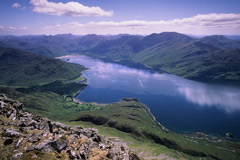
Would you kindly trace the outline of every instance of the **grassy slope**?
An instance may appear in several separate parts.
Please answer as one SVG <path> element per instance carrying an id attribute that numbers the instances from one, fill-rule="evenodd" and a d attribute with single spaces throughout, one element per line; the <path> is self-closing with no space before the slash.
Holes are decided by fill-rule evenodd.
<path id="1" fill-rule="evenodd" d="M 222 80 L 229 81 L 233 80 L 238 81 L 240 80 L 240 49 L 234 49 L 222 50 L 210 45 L 201 42 L 187 43 L 189 44 L 177 43 L 165 42 L 157 45 L 153 47 L 143 51 L 134 57 L 134 60 L 137 62 L 143 63 L 152 67 L 159 70 L 164 70 L 171 73 L 187 78 L 199 80 L 211 80 L 220 81 Z"/>
<path id="2" fill-rule="evenodd" d="M 136 52 L 138 52 L 142 47 L 138 42 L 143 38 L 139 36 L 133 36 L 127 35 L 129 36 L 124 36 L 117 39 L 104 41 L 100 43 L 96 46 L 92 48 L 88 49 L 84 51 L 84 54 L 88 54 L 87 55 L 99 58 L 105 58 L 113 60 L 127 60 L 132 59 Z"/>
<path id="3" fill-rule="evenodd" d="M 101 58 L 107 58 L 113 60 L 132 60 L 137 54 L 145 49 L 149 48 L 162 42 L 170 41 L 173 42 L 177 41 L 182 43 L 186 43 L 192 41 L 193 39 L 185 35 L 173 32 L 169 33 L 167 32 L 163 32 L 165 33 L 157 34 L 155 33 L 144 37 L 138 36 L 126 35 L 128 36 L 123 36 L 117 39 L 112 40 L 104 41 L 95 46 L 95 47 L 85 50 L 84 53 L 90 56 Z"/>
<path id="4" fill-rule="evenodd" d="M 149 113 L 145 105 L 135 102 L 129 102 L 115 103 L 105 106 L 78 104 L 71 101 L 70 97 L 62 96 L 67 94 L 67 90 L 65 94 L 51 89 L 55 86 L 44 89 L 26 90 L 5 88 L 0 88 L 0 92 L 8 95 L 23 102 L 28 111 L 48 117 L 53 120 L 71 124 L 74 125 L 82 125 L 86 127 L 91 127 L 98 128 L 103 135 L 114 137 L 118 137 L 122 140 L 128 143 L 131 148 L 138 153 L 140 153 L 145 157 L 153 155 L 158 156 L 162 154 L 179 159 L 197 159 L 200 157 L 207 159 L 217 158 L 222 159 L 235 159 L 239 158 L 240 148 L 239 144 L 225 140 L 217 143 L 199 139 L 187 138 L 175 133 L 162 130 L 152 118 Z M 235 150 L 235 152 L 229 151 L 230 150 Z"/>
<path id="5" fill-rule="evenodd" d="M 79 65 L 67 63 L 57 59 L 48 58 L 43 56 L 18 50 L 16 49 L 0 48 L 0 70 L 1 74 L 0 85 L 21 86 L 28 86 L 32 85 L 49 83 L 53 82 L 57 80 L 69 80 L 74 79 L 80 76 L 80 72 L 85 68 Z"/>
<path id="6" fill-rule="evenodd" d="M 186 138 L 178 134 L 171 132 L 167 132 L 161 129 L 151 117 L 148 111 L 146 106 L 140 103 L 126 102 L 120 103 L 114 103 L 102 108 L 100 113 L 98 110 L 92 110 L 79 113 L 71 116 L 71 118 L 67 117 L 65 120 L 69 121 L 70 120 L 90 122 L 96 125 L 102 125 L 106 127 L 111 127 L 123 132 L 127 133 L 139 141 L 151 142 L 155 142 L 156 146 L 158 144 L 163 145 L 160 150 L 155 150 L 160 153 L 162 149 L 168 152 L 167 153 L 171 152 L 175 153 L 175 157 L 179 151 L 182 155 L 185 159 L 188 155 L 199 157 L 215 158 L 224 159 L 237 159 L 238 155 L 228 151 L 223 150 L 216 147 L 228 148 L 236 150 L 239 154 L 239 144 L 231 143 L 232 142 L 223 141 L 219 143 L 210 142 L 206 140 L 201 140 Z M 139 144 L 133 144 L 135 147 Z M 194 158 L 190 156 L 189 158 Z M 235 144 L 235 147 L 232 146 Z M 141 151 L 141 148 L 138 149 Z M 150 150 L 152 149 L 150 146 Z M 168 150 L 173 149 L 175 150 Z M 107 133 L 107 131 L 104 132 Z"/>

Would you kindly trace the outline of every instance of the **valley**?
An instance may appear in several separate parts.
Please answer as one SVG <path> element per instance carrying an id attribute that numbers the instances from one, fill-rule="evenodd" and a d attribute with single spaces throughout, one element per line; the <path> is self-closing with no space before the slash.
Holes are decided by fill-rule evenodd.
<path id="1" fill-rule="evenodd" d="M 0 80 L 0 92 L 23 103 L 26 111 L 46 117 L 54 121 L 59 121 L 72 126 L 79 125 L 89 128 L 90 127 L 97 128 L 102 135 L 109 137 L 114 141 L 120 141 L 128 144 L 129 148 L 142 159 L 149 157 L 162 157 L 180 159 L 239 159 L 239 143 L 225 137 L 226 132 L 234 133 L 237 141 L 238 137 L 237 122 L 239 89 L 233 85 L 211 84 L 217 82 L 234 83 L 239 81 L 239 48 L 239 41 L 228 39 L 224 37 L 211 37 L 196 39 L 177 33 L 163 33 L 161 34 L 153 34 L 145 37 L 141 36 L 121 35 L 117 37 L 112 37 L 92 35 L 84 36 L 63 35 L 51 36 L 1 37 L 0 50 L 0 71 L 3 76 Z M 141 102 L 131 101 L 121 101 L 123 97 L 139 98 Z M 71 99 L 80 90 L 82 91 L 74 97 L 87 103 L 77 103 Z M 208 117 L 209 127 L 206 123 L 200 123 L 202 116 Z M 56 47 L 59 49 L 47 50 L 38 48 L 42 45 L 47 48 Z M 214 131 L 212 125 L 219 126 L 222 130 Z M 211 83 L 207 84 L 186 79 L 192 79 Z M 203 95 L 208 94 L 209 98 L 201 99 Z M 217 115 L 213 120 L 212 114 Z M 219 122 L 218 116 L 223 117 Z M 229 114 L 236 115 L 229 118 Z M 78 56 L 77 54 L 90 56 Z M 65 51 L 59 52 L 60 48 Z M 87 83 L 83 80 L 85 76 Z M 210 134 L 201 133 L 205 131 Z M 189 93 L 194 95 L 192 98 Z M 103 102 L 105 105 L 98 104 Z"/>
<path id="2" fill-rule="evenodd" d="M 0 0 L 0 7 L 0 160 L 240 160 L 240 0 L 113 0 Z"/>

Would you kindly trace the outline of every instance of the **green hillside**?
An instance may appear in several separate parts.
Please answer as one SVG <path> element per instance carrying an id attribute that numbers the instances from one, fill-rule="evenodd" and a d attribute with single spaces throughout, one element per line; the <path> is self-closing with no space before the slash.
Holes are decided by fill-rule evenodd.
<path id="1" fill-rule="evenodd" d="M 175 42 L 170 41 L 161 43 L 145 50 L 137 54 L 134 58 L 134 62 L 142 63 L 152 67 L 158 70 L 163 70 L 176 75 L 184 77 L 190 79 L 205 81 L 240 81 L 240 48 L 233 49 L 234 47 L 231 47 L 229 42 L 224 42 L 225 46 L 220 44 L 217 44 L 217 40 L 214 41 L 215 44 L 207 43 L 205 38 L 201 39 L 187 43 Z M 222 49 L 223 47 L 232 49 Z M 239 47 L 236 42 L 236 47 Z M 221 48 L 218 46 L 222 46 Z"/>
<path id="2" fill-rule="evenodd" d="M 128 36 L 123 36 L 117 39 L 104 41 L 100 43 L 96 46 L 92 48 L 85 50 L 84 53 L 86 52 L 87 55 L 100 58 L 105 58 L 113 60 L 125 60 L 132 59 L 135 54 L 136 53 L 141 50 L 142 50 L 143 46 L 140 45 L 139 42 L 142 38 L 141 36 L 136 36 L 126 35 Z"/>
<path id="3" fill-rule="evenodd" d="M 64 62 L 60 60 L 46 57 L 36 54 L 26 52 L 21 50 L 8 48 L 0 48 L 0 73 L 1 71 L 0 85 L 17 86 L 28 86 L 33 85 L 44 84 L 53 82 L 57 80 L 69 80 L 74 79 L 80 76 L 81 72 L 84 68 L 84 67 L 76 64 L 72 64 Z"/>
<path id="4" fill-rule="evenodd" d="M 86 54 L 90 56 L 101 58 L 105 58 L 115 60 L 131 60 L 140 52 L 146 49 L 154 46 L 160 43 L 169 42 L 176 43 L 174 42 L 187 43 L 193 40 L 193 39 L 185 35 L 173 32 L 172 33 L 164 32 L 165 33 L 157 34 L 155 33 L 144 37 L 142 36 L 137 36 L 129 35 L 123 36 L 117 39 L 104 41 L 100 43 L 94 47 L 86 50 L 84 50 L 84 54 Z"/>

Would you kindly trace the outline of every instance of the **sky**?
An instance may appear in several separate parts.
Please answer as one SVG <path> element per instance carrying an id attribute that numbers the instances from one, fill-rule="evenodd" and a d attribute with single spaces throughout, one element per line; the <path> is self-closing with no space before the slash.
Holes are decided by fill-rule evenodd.
<path id="1" fill-rule="evenodd" d="M 171 32 L 177 32 L 192 35 L 240 35 L 240 0 L 0 0 L 0 35 L 47 35 L 66 34 L 70 33 L 76 35 L 97 34 L 101 35 L 116 34 L 132 34 L 147 35 L 152 33 Z"/>

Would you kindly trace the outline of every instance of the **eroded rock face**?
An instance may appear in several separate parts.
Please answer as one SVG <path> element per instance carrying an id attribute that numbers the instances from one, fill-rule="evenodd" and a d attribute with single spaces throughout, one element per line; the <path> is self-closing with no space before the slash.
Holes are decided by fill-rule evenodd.
<path id="1" fill-rule="evenodd" d="M 101 159 L 124 160 L 137 160 L 139 159 L 135 154 L 131 153 L 125 144 L 114 143 L 110 141 L 106 138 L 98 134 L 97 130 L 93 128 L 71 127 L 67 125 L 57 122 L 51 122 L 48 118 L 43 118 L 38 115 L 33 115 L 23 110 L 23 104 L 17 101 L 11 99 L 0 93 L 0 124 L 2 129 L 0 133 L 1 134 L 0 139 L 1 144 L 5 147 L 9 147 L 4 154 L 6 159 L 19 159 L 34 158 L 32 157 L 39 158 L 45 154 L 49 154 L 55 158 L 52 159 Z M 4 147 L 0 147 L 0 151 Z"/>

